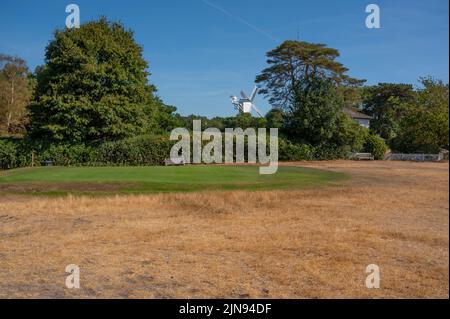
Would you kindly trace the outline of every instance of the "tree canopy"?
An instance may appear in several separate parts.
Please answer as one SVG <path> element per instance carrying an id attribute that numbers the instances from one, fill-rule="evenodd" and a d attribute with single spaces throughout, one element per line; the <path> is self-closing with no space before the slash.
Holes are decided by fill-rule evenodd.
<path id="1" fill-rule="evenodd" d="M 381 83 L 377 85 L 363 88 L 363 112 L 373 117 L 372 118 L 371 123 L 371 129 L 380 136 L 385 139 L 390 139 L 394 137 L 398 129 L 399 122 L 406 110 L 407 104 L 411 103 L 414 99 L 414 90 L 412 84 Z"/>
<path id="2" fill-rule="evenodd" d="M 256 78 L 256 82 L 263 86 L 259 92 L 269 98 L 269 102 L 275 107 L 285 108 L 294 102 L 303 82 L 318 78 L 330 80 L 335 86 L 348 86 L 352 87 L 361 85 L 366 81 L 358 80 L 347 75 L 348 69 L 342 64 L 336 60 L 340 55 L 338 50 L 330 48 L 323 44 L 318 44 L 296 41 L 285 41 L 279 46 L 266 54 L 268 58 L 267 63 L 269 66 L 262 71 Z"/>
<path id="3" fill-rule="evenodd" d="M 30 109 L 31 122 L 29 129 L 31 137 L 62 141 L 80 141 L 113 140 L 158 130 L 157 118 L 159 110 L 163 108 L 161 101 L 154 95 L 156 90 L 154 86 L 148 83 L 148 65 L 142 56 L 142 47 L 135 42 L 132 32 L 125 29 L 122 24 L 108 21 L 103 18 L 98 21 L 89 22 L 76 29 L 56 30 L 53 39 L 46 48 L 45 64 L 36 70 L 37 85 Z"/>
<path id="4" fill-rule="evenodd" d="M 399 122 L 397 134 L 391 141 L 392 147 L 397 151 L 408 153 L 437 153 L 443 148 L 448 150 L 449 146 L 449 86 L 441 81 L 429 77 L 420 79 L 422 87 L 417 90 L 412 101 L 407 106 L 402 117 Z"/>
<path id="5" fill-rule="evenodd" d="M 256 82 L 262 85 L 261 93 L 267 97 L 274 108 L 282 111 L 282 114 L 276 111 L 268 117 L 271 123 L 274 115 L 284 122 L 281 126 L 283 134 L 293 141 L 300 143 L 304 143 L 321 148 L 326 152 L 343 154 L 363 145 L 358 139 L 358 135 L 364 135 L 361 128 L 350 120 L 342 111 L 346 104 L 352 105 L 358 102 L 360 92 L 354 91 L 365 81 L 354 79 L 347 75 L 348 69 L 336 60 L 339 56 L 338 50 L 319 44 L 295 41 L 285 41 L 279 46 L 266 54 L 268 58 L 267 62 L 269 66 L 262 71 L 256 78 Z M 322 156 L 327 157 L 327 153 Z"/>
<path id="6" fill-rule="evenodd" d="M 13 133 L 24 133 L 25 126 L 27 119 L 27 113 L 26 108 L 30 100 L 32 94 L 33 80 L 27 66 L 25 61 L 20 58 L 2 54 L 0 54 L 0 130 L 10 134 Z"/>
<path id="7" fill-rule="evenodd" d="M 287 113 L 286 120 L 286 127 L 288 135 L 298 140 L 316 145 L 329 140 L 333 135 L 337 125 L 338 115 L 342 108 L 342 102 L 336 92 L 329 80 L 324 80 L 320 79 L 310 80 L 305 79 L 294 103 Z"/>
<path id="8" fill-rule="evenodd" d="M 284 114 L 282 110 L 277 108 L 272 108 L 266 115 L 265 117 L 267 121 L 267 126 L 271 128 L 282 128 L 284 123 Z"/>

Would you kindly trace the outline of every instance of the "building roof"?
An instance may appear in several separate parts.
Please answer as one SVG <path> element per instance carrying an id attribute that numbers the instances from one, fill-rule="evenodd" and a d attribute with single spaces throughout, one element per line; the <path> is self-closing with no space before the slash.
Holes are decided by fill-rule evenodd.
<path id="1" fill-rule="evenodd" d="M 345 107 L 342 111 L 353 119 L 364 119 L 371 120 L 372 118 L 372 117 L 362 113 L 358 109 L 350 107 Z"/>

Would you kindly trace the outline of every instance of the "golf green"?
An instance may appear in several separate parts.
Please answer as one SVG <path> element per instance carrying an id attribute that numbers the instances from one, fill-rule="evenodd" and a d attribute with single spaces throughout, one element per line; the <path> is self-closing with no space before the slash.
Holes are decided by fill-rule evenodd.
<path id="1" fill-rule="evenodd" d="M 141 167 L 42 167 L 17 169 L 0 172 L 0 193 L 16 193 L 54 195 L 71 193 L 78 194 L 108 194 L 207 191 L 216 190 L 257 190 L 292 189 L 334 184 L 340 180 L 347 178 L 346 174 L 315 169 L 299 167 L 279 167 L 278 172 L 272 175 L 259 175 L 259 166 L 243 166 L 197 165 L 199 166 Z"/>

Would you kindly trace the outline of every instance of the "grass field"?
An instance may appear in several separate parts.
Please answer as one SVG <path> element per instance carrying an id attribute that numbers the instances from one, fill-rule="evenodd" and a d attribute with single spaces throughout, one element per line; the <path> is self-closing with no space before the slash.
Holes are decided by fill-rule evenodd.
<path id="1" fill-rule="evenodd" d="M 64 195 L 68 193 L 77 194 L 116 194 L 201 191 L 210 190 L 255 190 L 292 189 L 330 184 L 346 178 L 346 174 L 308 168 L 294 167 L 281 167 L 277 173 L 272 175 L 260 175 L 257 166 L 193 166 L 173 167 L 49 167 L 27 168 L 0 172 L 0 192 L 21 193 L 48 195 Z"/>
<path id="2" fill-rule="evenodd" d="M 333 186 L 294 188 L 263 191 L 236 190 L 91 197 L 87 196 L 46 197 L 4 193 L 0 193 L 0 297 L 37 298 L 341 298 L 449 298 L 449 163 L 371 162 L 331 161 L 283 164 L 341 173 L 352 177 L 333 182 Z M 367 289 L 365 267 L 376 263 L 381 269 L 381 289 Z M 80 289 L 67 289 L 65 267 L 73 263 L 80 267 Z M 15 176 L 1 177 L 28 183 L 32 177 L 20 177 L 22 171 L 12 171 Z M 41 169 L 30 172 L 47 175 Z"/>

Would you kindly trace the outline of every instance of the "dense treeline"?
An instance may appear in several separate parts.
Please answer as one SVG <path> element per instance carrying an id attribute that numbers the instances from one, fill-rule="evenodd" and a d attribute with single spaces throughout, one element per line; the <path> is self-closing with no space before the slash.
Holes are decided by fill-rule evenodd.
<path id="1" fill-rule="evenodd" d="M 148 63 L 142 58 L 142 48 L 135 42 L 133 33 L 122 25 L 102 19 L 82 25 L 79 29 L 57 30 L 46 49 L 44 64 L 31 73 L 22 59 L 0 54 L 0 137 L 0 168 L 22 167 L 51 160 L 57 165 L 160 165 L 168 155 L 172 144 L 169 140 L 169 132 L 176 127 L 192 128 L 193 119 L 202 119 L 202 129 L 213 127 L 223 130 L 227 128 L 279 128 L 280 160 L 301 160 L 345 158 L 350 152 L 361 151 L 373 153 L 377 159 L 382 159 L 389 146 L 394 151 L 435 153 L 448 146 L 448 84 L 431 78 L 422 78 L 417 88 L 412 85 L 383 83 L 373 86 L 363 86 L 366 81 L 349 77 L 347 68 L 337 61 L 339 52 L 322 44 L 293 41 L 286 41 L 267 54 L 267 66 L 256 78 L 256 82 L 273 107 L 262 119 L 245 114 L 229 117 L 180 116 L 174 106 L 165 105 L 157 95 L 156 87 L 149 82 Z M 370 130 L 361 127 L 342 112 L 345 107 L 357 108 L 373 118 Z"/>
<path id="2" fill-rule="evenodd" d="M 411 85 L 382 83 L 376 86 L 368 87 L 362 91 L 363 101 L 362 107 L 365 113 L 372 116 L 371 130 L 386 140 L 393 150 L 404 153 L 437 153 L 442 149 L 448 150 L 449 146 L 449 85 L 433 78 L 429 77 L 419 79 L 419 85 L 416 89 Z"/>

